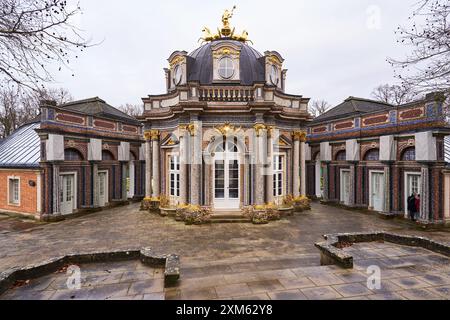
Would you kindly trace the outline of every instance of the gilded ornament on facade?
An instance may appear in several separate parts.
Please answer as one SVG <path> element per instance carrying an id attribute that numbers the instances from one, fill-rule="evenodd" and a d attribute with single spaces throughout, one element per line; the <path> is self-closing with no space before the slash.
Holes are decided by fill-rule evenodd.
<path id="1" fill-rule="evenodd" d="M 239 132 L 241 130 L 241 126 L 240 128 L 237 128 L 233 125 L 229 123 L 226 123 L 219 127 L 215 127 L 213 128 L 222 134 L 222 136 L 227 136 L 231 134 L 235 134 Z"/>
<path id="2" fill-rule="evenodd" d="M 171 68 L 172 68 L 177 65 L 184 62 L 185 60 L 185 58 L 181 56 L 176 56 L 171 62 L 170 60 L 170 64 Z"/>

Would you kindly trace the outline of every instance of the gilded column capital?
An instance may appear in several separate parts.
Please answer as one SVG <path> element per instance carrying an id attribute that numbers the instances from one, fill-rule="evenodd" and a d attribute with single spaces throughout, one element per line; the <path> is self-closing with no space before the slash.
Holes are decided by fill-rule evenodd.
<path id="1" fill-rule="evenodd" d="M 276 129 L 276 126 L 267 126 L 267 133 L 269 138 L 272 138 Z"/>
<path id="2" fill-rule="evenodd" d="M 144 132 L 144 138 L 146 141 L 155 140 L 159 140 L 160 132 L 159 130 L 148 130 Z"/>
<path id="3" fill-rule="evenodd" d="M 189 124 L 185 126 L 185 130 L 187 130 L 191 136 L 195 136 L 197 135 L 197 131 L 198 127 L 195 123 L 190 123 L 192 124 Z"/>
<path id="4" fill-rule="evenodd" d="M 307 133 L 304 131 L 294 131 L 292 135 L 294 141 L 306 142 Z"/>
<path id="5" fill-rule="evenodd" d="M 267 128 L 267 126 L 263 124 L 255 124 L 253 127 L 256 133 L 257 137 L 260 137 Z"/>

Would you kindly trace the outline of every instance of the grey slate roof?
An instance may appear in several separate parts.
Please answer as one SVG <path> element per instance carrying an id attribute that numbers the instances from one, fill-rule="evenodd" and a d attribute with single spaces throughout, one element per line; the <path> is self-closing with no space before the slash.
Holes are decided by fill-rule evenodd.
<path id="1" fill-rule="evenodd" d="M 352 97 L 350 97 L 342 103 L 325 113 L 314 119 L 313 123 L 319 122 L 338 119 L 352 115 L 354 115 L 379 111 L 381 110 L 393 108 L 393 105 L 377 101 L 367 99 Z"/>
<path id="2" fill-rule="evenodd" d="M 263 55 L 248 45 L 242 42 L 231 40 L 217 40 L 202 46 L 188 55 L 188 81 L 198 81 L 202 85 L 211 85 L 213 82 L 213 59 L 211 45 L 221 41 L 225 41 L 228 43 L 232 43 L 241 48 L 240 59 L 240 85 L 252 85 L 256 82 L 265 82 L 265 68 L 263 59 Z"/>
<path id="3" fill-rule="evenodd" d="M 40 157 L 40 139 L 35 130 L 39 128 L 40 124 L 39 122 L 32 122 L 22 126 L 0 144 L 0 167 L 15 168 L 32 168 L 39 167 Z"/>
<path id="4" fill-rule="evenodd" d="M 81 113 L 89 115 L 94 116 L 109 118 L 121 121 L 138 125 L 141 123 L 133 117 L 128 115 L 108 104 L 103 100 L 98 97 L 93 98 L 70 102 L 57 107 L 67 110 Z"/>

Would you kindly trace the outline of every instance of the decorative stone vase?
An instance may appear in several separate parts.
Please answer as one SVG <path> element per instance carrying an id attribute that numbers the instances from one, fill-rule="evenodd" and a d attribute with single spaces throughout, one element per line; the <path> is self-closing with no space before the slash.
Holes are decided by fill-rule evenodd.
<path id="1" fill-rule="evenodd" d="M 292 206 L 290 207 L 280 207 L 278 208 L 278 212 L 281 218 L 282 217 L 288 217 L 293 215 L 294 213 L 294 207 Z"/>

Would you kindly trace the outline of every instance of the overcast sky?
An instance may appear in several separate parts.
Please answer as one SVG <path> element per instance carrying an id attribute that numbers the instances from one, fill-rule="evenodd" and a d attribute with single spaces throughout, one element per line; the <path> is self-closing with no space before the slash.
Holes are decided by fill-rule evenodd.
<path id="1" fill-rule="evenodd" d="M 167 59 L 174 50 L 192 51 L 199 46 L 198 40 L 203 26 L 207 26 L 214 30 L 221 25 L 221 16 L 224 9 L 237 5 L 237 9 L 231 23 L 239 31 L 246 28 L 257 51 L 276 50 L 285 58 L 285 68 L 289 69 L 287 77 L 287 92 L 315 99 L 325 99 L 335 106 L 349 96 L 369 97 L 374 87 L 380 84 L 395 82 L 392 68 L 386 61 L 386 57 L 403 57 L 407 49 L 396 43 L 394 32 L 398 25 L 405 23 L 417 0 L 394 1 L 390 0 L 329 0 L 227 1 L 170 0 L 162 1 L 134 0 L 123 1 L 115 0 L 79 0 L 84 13 L 76 21 L 88 37 L 101 44 L 86 50 L 72 66 L 75 77 L 70 70 L 58 73 L 56 86 L 66 87 L 78 99 L 99 96 L 114 106 L 127 103 L 141 103 L 141 98 L 149 94 L 165 93 L 164 68 L 168 66 Z"/>

